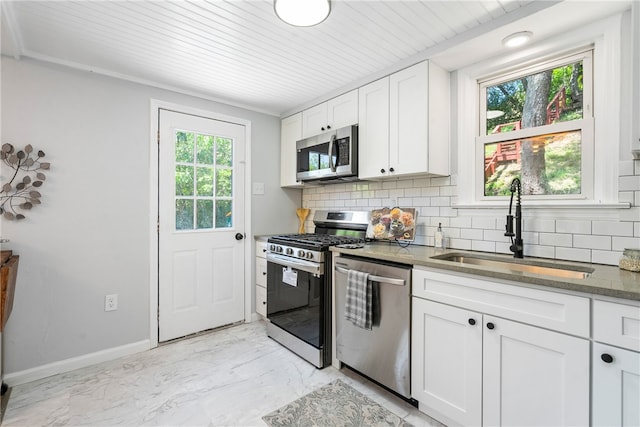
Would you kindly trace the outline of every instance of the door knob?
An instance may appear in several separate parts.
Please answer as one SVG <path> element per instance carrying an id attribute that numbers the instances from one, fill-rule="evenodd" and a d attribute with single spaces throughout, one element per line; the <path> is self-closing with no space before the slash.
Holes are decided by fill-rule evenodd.
<path id="1" fill-rule="evenodd" d="M 242 240 L 244 238 L 244 234 L 242 233 L 236 233 L 235 235 L 235 239 L 238 240 Z"/>

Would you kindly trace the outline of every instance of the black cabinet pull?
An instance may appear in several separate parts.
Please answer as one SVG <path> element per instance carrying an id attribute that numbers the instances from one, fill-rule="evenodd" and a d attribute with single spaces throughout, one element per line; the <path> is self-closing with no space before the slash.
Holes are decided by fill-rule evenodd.
<path id="1" fill-rule="evenodd" d="M 476 324 L 476 323 L 475 319 L 471 318 L 469 318 L 468 321 L 469 324 L 472 325 L 472 326 Z"/>
<path id="2" fill-rule="evenodd" d="M 329 125 L 327 125 L 327 129 L 331 129 L 331 126 Z"/>
<path id="3" fill-rule="evenodd" d="M 394 168 L 392 166 L 389 170 L 390 172 L 394 172 Z"/>
<path id="4" fill-rule="evenodd" d="M 610 354 L 604 353 L 601 356 L 602 361 L 603 361 L 606 363 L 612 363 L 614 358 Z"/>
<path id="5" fill-rule="evenodd" d="M 262 272 L 263 275 L 267 275 L 267 272 Z"/>
<path id="6" fill-rule="evenodd" d="M 320 130 L 325 131 L 325 128 L 323 127 L 320 128 L 322 129 Z"/>
<path id="7" fill-rule="evenodd" d="M 495 326 L 492 322 L 488 322 L 487 324 L 487 328 L 491 330 L 492 330 L 496 327 Z"/>
<path id="8" fill-rule="evenodd" d="M 380 171 L 381 173 L 385 173 L 385 169 L 383 167 Z"/>

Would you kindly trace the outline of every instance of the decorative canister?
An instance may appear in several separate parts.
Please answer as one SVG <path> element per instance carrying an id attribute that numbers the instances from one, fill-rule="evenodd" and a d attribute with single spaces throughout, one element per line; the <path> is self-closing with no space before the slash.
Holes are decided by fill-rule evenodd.
<path id="1" fill-rule="evenodd" d="M 620 259 L 619 266 L 622 269 L 636 272 L 640 272 L 640 249 L 635 249 L 627 248 L 624 249 L 622 258 Z"/>

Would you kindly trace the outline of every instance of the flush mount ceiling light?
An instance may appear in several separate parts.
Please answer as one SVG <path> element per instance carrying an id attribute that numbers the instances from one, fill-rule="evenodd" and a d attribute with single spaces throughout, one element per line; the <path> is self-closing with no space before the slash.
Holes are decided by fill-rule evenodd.
<path id="1" fill-rule="evenodd" d="M 316 25 L 322 22 L 328 17 L 331 8 L 330 4 L 330 0 L 274 0 L 274 9 L 277 16 L 284 22 L 294 26 L 305 27 Z"/>
<path id="2" fill-rule="evenodd" d="M 525 44 L 530 40 L 533 35 L 533 33 L 529 31 L 524 31 L 520 32 L 514 33 L 506 37 L 502 41 L 503 45 L 510 48 L 521 46 Z"/>

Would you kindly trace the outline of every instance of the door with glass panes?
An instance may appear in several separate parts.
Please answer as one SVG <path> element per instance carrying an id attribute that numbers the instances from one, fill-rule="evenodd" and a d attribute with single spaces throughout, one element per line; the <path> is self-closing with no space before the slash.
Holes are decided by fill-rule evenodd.
<path id="1" fill-rule="evenodd" d="M 159 171 L 159 317 L 159 342 L 244 320 L 244 168 L 245 126 L 166 110 L 160 110 Z"/>

